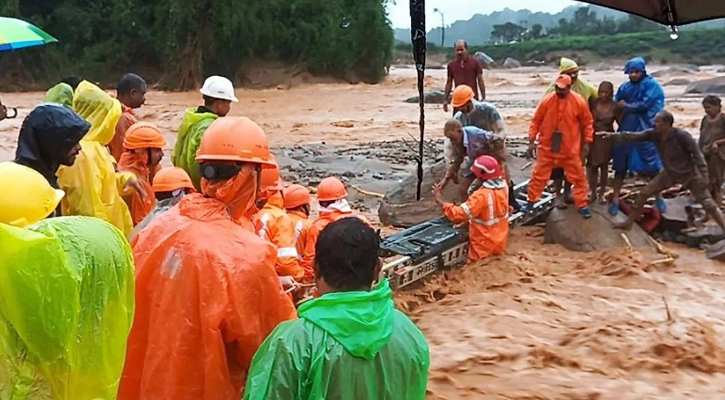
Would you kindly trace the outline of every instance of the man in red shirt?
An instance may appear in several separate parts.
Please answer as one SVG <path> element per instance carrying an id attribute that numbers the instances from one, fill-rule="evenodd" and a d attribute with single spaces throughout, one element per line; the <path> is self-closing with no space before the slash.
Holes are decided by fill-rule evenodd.
<path id="1" fill-rule="evenodd" d="M 470 56 L 468 52 L 467 43 L 463 40 L 459 40 L 455 43 L 456 59 L 448 64 L 447 69 L 447 80 L 445 88 L 445 96 L 446 100 L 443 106 L 444 111 L 448 113 L 449 107 L 450 95 L 453 88 L 462 85 L 466 85 L 472 88 L 474 92 L 476 100 L 485 100 L 485 86 L 482 74 L 482 67 L 478 60 Z M 480 89 L 480 97 L 479 94 L 479 87 Z"/>

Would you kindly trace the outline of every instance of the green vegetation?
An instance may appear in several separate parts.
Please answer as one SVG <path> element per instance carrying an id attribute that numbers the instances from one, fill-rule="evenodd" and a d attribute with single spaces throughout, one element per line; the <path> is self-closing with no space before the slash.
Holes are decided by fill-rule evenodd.
<path id="1" fill-rule="evenodd" d="M 725 29 L 712 29 L 708 30 L 688 31 L 681 32 L 678 40 L 672 41 L 667 32 L 663 31 L 610 35 L 582 36 L 570 36 L 555 38 L 548 38 L 512 44 L 475 46 L 470 49 L 471 54 L 481 50 L 497 61 L 502 61 L 508 56 L 523 62 L 531 60 L 554 62 L 561 56 L 573 57 L 584 63 L 588 61 L 585 55 L 589 54 L 603 59 L 608 58 L 628 59 L 634 56 L 642 56 L 661 63 L 684 62 L 698 64 L 725 63 Z"/>
<path id="2" fill-rule="evenodd" d="M 152 81 L 159 80 L 163 88 L 186 89 L 199 85 L 206 75 L 221 74 L 238 80 L 244 79 L 244 66 L 255 60 L 278 61 L 299 67 L 313 74 L 332 76 L 336 78 L 377 82 L 383 77 L 392 57 L 393 34 L 388 22 L 385 8 L 387 0 L 264 0 L 93 0 L 6 0 L 0 7 L 0 15 L 19 17 L 36 24 L 59 39 L 60 43 L 41 48 L 3 54 L 0 58 L 0 79 L 4 87 L 13 86 L 24 88 L 47 85 L 66 75 L 75 74 L 88 79 L 106 83 L 115 81 L 122 74 L 129 71 L 138 72 Z"/>

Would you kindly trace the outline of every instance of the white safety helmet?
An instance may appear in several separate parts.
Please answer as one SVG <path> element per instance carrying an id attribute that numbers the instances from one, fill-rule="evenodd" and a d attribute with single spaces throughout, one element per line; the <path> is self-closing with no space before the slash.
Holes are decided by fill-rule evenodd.
<path id="1" fill-rule="evenodd" d="M 229 79 L 221 76 L 210 76 L 205 80 L 200 92 L 205 96 L 217 99 L 226 100 L 234 102 L 238 102 L 238 100 L 235 96 L 233 84 Z"/>

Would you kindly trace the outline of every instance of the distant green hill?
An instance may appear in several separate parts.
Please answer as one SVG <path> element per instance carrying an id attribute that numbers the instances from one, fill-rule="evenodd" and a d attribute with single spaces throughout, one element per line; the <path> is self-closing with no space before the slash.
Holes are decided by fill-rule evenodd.
<path id="1" fill-rule="evenodd" d="M 571 20 L 579 6 L 572 6 L 554 14 L 539 12 L 535 13 L 529 10 L 521 10 L 515 11 L 507 8 L 502 11 L 492 13 L 487 15 L 477 14 L 466 21 L 456 21 L 445 29 L 445 46 L 452 46 L 456 39 L 464 39 L 471 45 L 483 45 L 490 42 L 490 34 L 494 25 L 503 24 L 510 22 L 528 28 L 536 24 L 542 25 L 544 30 L 557 25 L 560 18 Z M 616 20 L 626 18 L 628 14 L 602 7 L 590 5 L 590 11 L 595 12 L 598 18 L 610 18 Z M 725 28 L 725 20 L 716 20 L 685 26 L 683 30 L 694 29 Z M 411 39 L 409 29 L 394 29 L 395 41 L 409 43 Z M 433 43 L 440 44 L 441 28 L 435 28 L 428 32 L 428 41 Z M 429 24 L 437 24 L 439 19 L 432 19 L 438 15 L 429 17 Z"/>

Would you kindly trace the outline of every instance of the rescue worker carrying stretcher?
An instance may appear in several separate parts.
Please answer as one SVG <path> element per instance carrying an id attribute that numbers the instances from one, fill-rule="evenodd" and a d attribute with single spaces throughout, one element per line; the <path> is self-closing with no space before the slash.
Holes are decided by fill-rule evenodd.
<path id="1" fill-rule="evenodd" d="M 289 216 L 292 220 L 294 225 L 294 235 L 298 257 L 301 261 L 305 249 L 309 232 L 312 226 L 312 221 L 309 219 L 311 198 L 309 190 L 304 186 L 297 184 L 293 184 L 286 188 L 283 193 L 284 201 L 284 206 Z M 310 278 L 314 276 L 314 271 L 309 271 L 305 270 L 305 276 Z"/>
<path id="2" fill-rule="evenodd" d="M 504 178 L 504 174 L 498 161 L 492 156 L 484 155 L 477 158 L 470 169 L 476 177 L 482 181 L 482 186 L 478 189 L 460 206 L 444 202 L 441 193 L 441 185 L 433 185 L 433 192 L 436 202 L 441 205 L 446 218 L 455 223 L 469 222 L 469 240 L 468 261 L 471 262 L 483 259 L 491 255 L 503 254 L 506 246 L 509 226 L 509 204 L 508 186 Z"/>
<path id="3" fill-rule="evenodd" d="M 579 94 L 571 92 L 571 76 L 561 74 L 556 81 L 556 91 L 544 97 L 538 106 L 530 127 L 528 155 L 532 158 L 537 152 L 537 138 L 538 140 L 538 156 L 528 188 L 528 203 L 522 207 L 522 212 L 530 212 L 539 200 L 554 168 L 562 167 L 568 181 L 574 185 L 573 192 L 575 204 L 583 218 L 591 218 L 591 212 L 588 205 L 588 184 L 582 161 L 588 156 L 589 146 L 593 140 L 593 119 L 587 103 Z"/>

